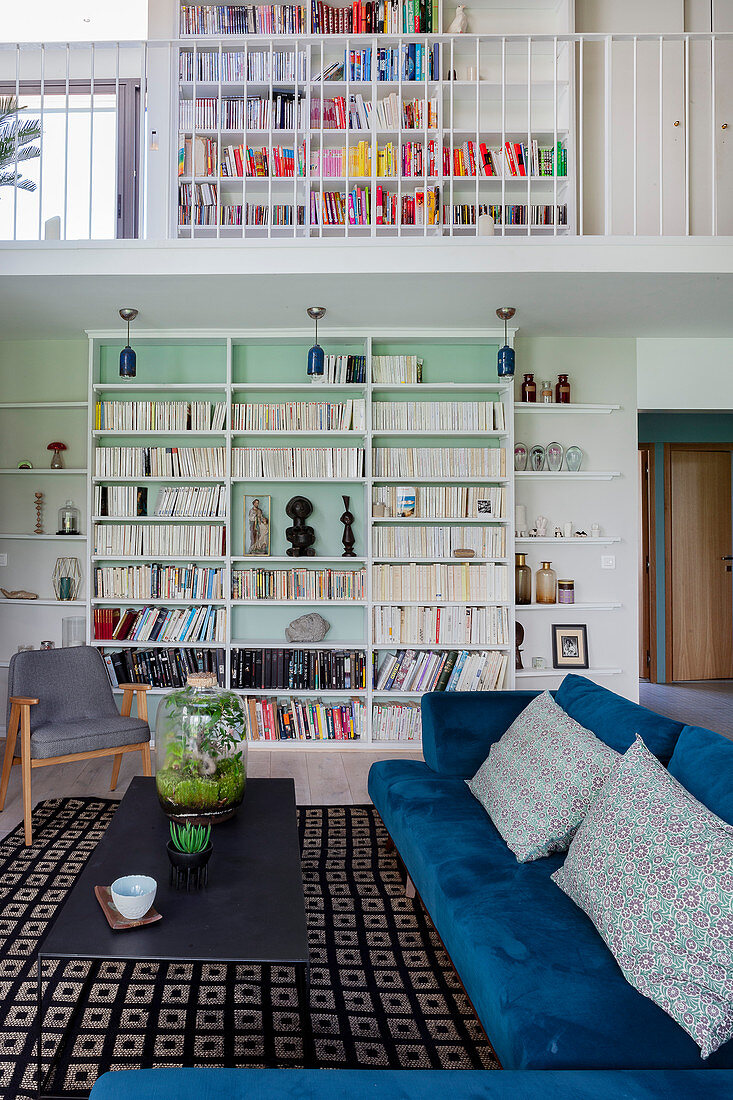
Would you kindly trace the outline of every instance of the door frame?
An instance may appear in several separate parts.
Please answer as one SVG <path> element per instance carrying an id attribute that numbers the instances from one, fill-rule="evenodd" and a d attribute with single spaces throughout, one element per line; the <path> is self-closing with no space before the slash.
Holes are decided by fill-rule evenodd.
<path id="1" fill-rule="evenodd" d="M 672 522 L 671 509 L 672 505 L 671 482 L 671 459 L 673 452 L 720 451 L 733 455 L 733 443 L 711 442 L 713 443 L 664 443 L 664 486 L 665 514 L 664 519 L 665 529 L 665 682 L 673 682 L 673 634 L 672 591 L 671 578 Z"/>
<path id="2" fill-rule="evenodd" d="M 647 667 L 648 679 L 650 683 L 658 683 L 657 664 L 657 615 L 656 606 L 657 584 L 656 553 L 656 504 L 655 495 L 656 477 L 654 444 L 639 444 L 638 450 L 640 456 L 646 456 L 646 495 L 644 491 L 644 485 L 640 483 L 640 532 L 639 553 L 644 553 L 644 533 L 646 529 L 647 566 L 645 572 L 646 581 L 641 585 L 639 598 L 640 606 L 639 622 L 640 634 L 640 653 L 643 648 L 642 628 L 643 603 L 647 604 L 649 631 L 648 645 L 649 659 Z"/>

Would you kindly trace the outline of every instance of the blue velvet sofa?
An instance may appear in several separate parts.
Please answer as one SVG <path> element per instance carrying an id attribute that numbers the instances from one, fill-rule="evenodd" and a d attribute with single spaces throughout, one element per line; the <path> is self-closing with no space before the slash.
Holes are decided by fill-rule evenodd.
<path id="1" fill-rule="evenodd" d="M 465 784 L 487 756 L 489 749 L 537 692 L 517 691 L 501 693 L 437 693 L 422 698 L 424 761 L 394 759 L 376 763 L 370 768 L 368 790 L 505 1070 L 675 1069 L 708 1071 L 733 1067 L 733 1040 L 702 1062 L 697 1045 L 667 1014 L 629 985 L 591 922 L 549 878 L 565 858 L 563 854 L 520 865 Z M 566 676 L 555 697 L 564 710 L 613 748 L 624 752 L 638 733 L 679 782 L 720 817 L 733 825 L 733 741 L 701 728 L 682 725 L 647 710 L 577 675 Z M 733 1096 L 733 1073 L 727 1086 Z"/>
<path id="2" fill-rule="evenodd" d="M 516 1072 L 462 1071 L 316 1070 L 159 1069 L 105 1073 L 92 1088 L 90 1100 L 444 1100 L 447 1093 L 462 1100 L 649 1100 L 729 1100 L 731 1093 L 731 1074 L 725 1071 L 535 1071 Z"/>

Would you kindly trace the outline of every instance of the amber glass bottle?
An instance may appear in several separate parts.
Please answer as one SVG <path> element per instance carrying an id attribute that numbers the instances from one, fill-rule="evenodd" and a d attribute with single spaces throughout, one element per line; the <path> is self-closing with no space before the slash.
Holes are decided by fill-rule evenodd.
<path id="1" fill-rule="evenodd" d="M 532 573 L 530 568 L 526 563 L 526 555 L 518 552 L 515 556 L 516 560 L 515 569 L 515 598 L 516 604 L 526 605 L 531 603 L 532 579 Z"/>
<path id="2" fill-rule="evenodd" d="M 556 399 L 556 403 L 570 403 L 570 399 L 571 389 L 567 374 L 559 374 L 555 389 Z"/>
<path id="3" fill-rule="evenodd" d="M 553 604 L 557 602 L 556 596 L 557 584 L 557 574 L 551 567 L 551 562 L 545 560 L 536 574 L 536 600 L 538 604 Z"/>
<path id="4" fill-rule="evenodd" d="M 533 374 L 527 372 L 524 376 L 521 388 L 521 398 L 522 402 L 536 403 L 537 395 L 537 389 Z"/>

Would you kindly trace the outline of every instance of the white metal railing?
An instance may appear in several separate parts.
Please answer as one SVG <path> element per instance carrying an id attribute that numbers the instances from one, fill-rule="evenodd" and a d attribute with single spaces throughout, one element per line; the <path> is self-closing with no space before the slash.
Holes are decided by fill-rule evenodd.
<path id="1" fill-rule="evenodd" d="M 733 234 L 733 126 L 733 34 L 402 35 L 197 37 L 139 42 L 0 44 L 0 94 L 9 113 L 0 128 L 6 154 L 0 173 L 0 240 L 111 240 L 117 238 L 339 238 L 506 236 L 713 236 Z M 277 53 L 303 51 L 307 76 L 286 82 L 303 115 L 288 134 L 273 127 L 229 132 L 222 128 L 222 100 L 269 99 L 285 84 L 272 77 Z M 374 72 L 379 48 L 413 45 L 439 49 L 440 79 L 412 79 L 400 70 L 396 81 L 355 81 L 347 69 L 335 83 L 315 77 L 352 50 L 370 50 Z M 330 129 L 323 124 L 326 101 L 359 96 L 373 116 L 380 101 L 394 91 L 401 101 L 437 102 L 438 125 L 407 129 Z M 263 146 L 272 174 L 277 149 L 284 140 L 304 152 L 304 176 L 226 176 L 220 172 L 227 146 Z M 358 178 L 348 168 L 337 178 L 324 173 L 324 151 L 366 140 L 371 156 L 371 172 Z M 324 215 L 332 193 L 347 197 L 361 189 L 371 205 L 369 221 L 333 225 Z M 390 140 L 403 171 L 393 177 L 377 175 L 378 153 Z M 216 174 L 196 172 L 197 138 L 211 142 Z M 397 223 L 376 216 L 377 189 L 395 196 Z M 270 58 L 266 80 L 247 80 L 248 59 L 255 53 Z M 223 79 L 223 56 L 241 54 L 242 78 Z M 197 101 L 212 100 L 216 125 L 203 127 L 197 119 Z M 533 159 L 533 142 L 544 172 L 522 174 L 519 158 Z M 199 79 L 201 57 L 209 53 L 215 79 Z M 179 81 L 180 54 L 187 55 L 192 79 Z M 408 150 L 423 160 L 407 174 L 402 161 Z M 191 101 L 185 130 L 180 130 L 179 102 Z M 424 213 L 436 188 L 436 222 Z M 275 208 L 293 219 L 287 225 L 273 222 Z M 36 121 L 37 139 L 24 127 Z M 263 224 L 249 220 L 255 209 Z M 179 147 L 184 154 L 179 177 Z"/>

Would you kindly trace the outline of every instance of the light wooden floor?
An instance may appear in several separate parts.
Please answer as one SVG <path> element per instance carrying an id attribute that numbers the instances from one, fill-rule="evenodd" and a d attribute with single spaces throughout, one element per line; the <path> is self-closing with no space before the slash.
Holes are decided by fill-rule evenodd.
<path id="1" fill-rule="evenodd" d="M 264 749 L 250 750 L 248 757 L 248 773 L 250 777 L 291 777 L 295 780 L 296 800 L 299 805 L 366 804 L 370 802 L 366 786 L 369 767 L 376 760 L 402 758 L 422 759 L 422 753 L 412 750 L 386 753 L 366 750 L 331 752 L 319 749 L 301 750 L 294 748 L 269 751 Z M 84 796 L 121 798 L 133 776 L 142 774 L 140 755 L 131 753 L 124 756 L 116 792 L 110 793 L 109 788 L 113 758 L 104 758 L 84 762 L 52 766 L 33 770 L 32 796 L 34 805 L 46 798 Z M 0 815 L 0 837 L 4 836 L 22 821 L 20 768 L 15 766 L 11 778 L 5 809 Z M 4 743 L 0 741 L 0 759 Z"/>

